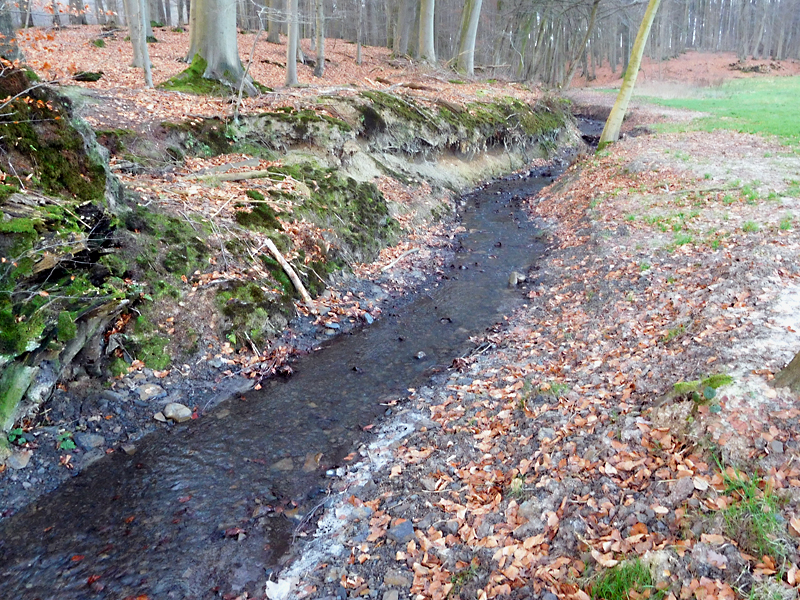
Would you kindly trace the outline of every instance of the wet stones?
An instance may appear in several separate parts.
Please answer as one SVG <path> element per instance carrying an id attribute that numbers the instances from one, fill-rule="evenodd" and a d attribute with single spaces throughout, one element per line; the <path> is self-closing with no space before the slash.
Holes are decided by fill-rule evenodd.
<path id="1" fill-rule="evenodd" d="M 167 404 L 162 411 L 164 417 L 177 423 L 181 423 L 191 419 L 192 415 L 191 409 L 179 403 L 170 402 L 172 403 Z"/>

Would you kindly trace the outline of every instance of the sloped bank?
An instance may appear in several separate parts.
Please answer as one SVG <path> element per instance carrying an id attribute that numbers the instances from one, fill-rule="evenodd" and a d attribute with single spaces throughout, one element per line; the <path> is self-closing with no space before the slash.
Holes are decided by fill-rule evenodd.
<path id="1" fill-rule="evenodd" d="M 228 345 L 234 351 L 266 348 L 294 314 L 297 291 L 272 256 L 260 250 L 269 238 L 293 264 L 306 287 L 315 295 L 322 292 L 331 275 L 354 262 L 372 260 L 380 249 L 403 235 L 397 218 L 420 223 L 451 212 L 448 192 L 525 164 L 528 160 L 574 140 L 570 119 L 562 106 L 554 101 L 532 107 L 513 101 L 465 106 L 424 106 L 408 98 L 375 93 L 362 96 L 321 98 L 314 105 L 288 108 L 245 118 L 237 125 L 211 120 L 162 125 L 160 133 L 149 140 L 124 131 L 97 133 L 116 155 L 115 167 L 129 174 L 144 173 L 169 180 L 187 157 L 237 152 L 268 161 L 267 176 L 251 179 L 286 185 L 252 187 L 223 228 L 217 219 L 163 202 L 159 194 L 110 192 L 80 199 L 82 210 L 91 212 L 103 228 L 79 214 L 75 222 L 99 242 L 93 251 L 77 257 L 73 250 L 53 262 L 50 239 L 63 233 L 64 226 L 40 213 L 54 202 L 64 202 L 54 192 L 32 210 L 29 246 L 17 253 L 39 267 L 34 289 L 21 278 L 9 278 L 9 317 L 18 324 L 27 322 L 25 299 L 49 298 L 26 339 L 5 354 L 3 378 L 14 378 L 14 385 L 6 385 L 4 429 L 13 428 L 14 443 L 30 452 L 35 437 L 41 452 L 48 437 L 71 436 L 58 420 L 34 419 L 35 408 L 48 399 L 57 381 L 88 375 L 96 388 L 112 375 L 146 379 L 178 358 L 184 362 L 210 346 Z M 79 418 L 79 428 L 104 435 L 107 443 L 135 437 L 153 426 L 149 406 L 138 415 L 145 421 L 108 430 Z M 384 197 L 372 180 L 387 176 L 410 189 L 431 187 L 432 193 L 420 201 L 405 204 Z M 313 226 L 299 245 L 286 231 L 309 221 Z M 22 225 L 4 202 L 4 234 Z M 224 263 L 236 276 L 221 282 L 212 274 Z M 197 185 L 220 185 L 224 174 L 212 173 L 210 179 L 198 178 Z M 51 300 L 75 303 L 67 312 Z M 87 135 L 84 148 L 97 148 Z M 173 376 L 192 377 L 185 369 Z M 36 424 L 53 426 L 43 433 Z M 86 385 L 77 391 L 86 396 Z"/>

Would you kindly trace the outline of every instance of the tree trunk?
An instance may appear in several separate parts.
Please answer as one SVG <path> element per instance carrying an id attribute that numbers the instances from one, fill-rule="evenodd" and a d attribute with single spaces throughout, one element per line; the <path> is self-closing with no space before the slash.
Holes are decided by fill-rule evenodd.
<path id="1" fill-rule="evenodd" d="M 145 34 L 147 30 L 147 13 L 145 4 L 147 0 L 132 0 L 139 3 L 140 21 L 139 36 L 135 43 L 140 44 L 140 54 L 142 58 L 145 80 L 145 85 L 148 89 L 153 87 L 151 65 L 149 55 L 149 51 Z"/>
<path id="2" fill-rule="evenodd" d="M 420 5 L 419 39 L 418 50 L 418 57 L 421 61 L 433 64 L 436 60 L 434 41 L 434 24 L 435 0 L 421 0 Z"/>
<path id="3" fill-rule="evenodd" d="M 635 40 L 627 68 L 620 91 L 603 130 L 598 148 L 601 149 L 609 143 L 618 141 L 622 123 L 634 88 L 648 36 L 660 2 L 660 0 L 650 0 Z"/>
<path id="4" fill-rule="evenodd" d="M 133 56 L 131 66 L 137 68 L 144 68 L 144 62 L 142 52 L 142 45 L 141 41 L 144 37 L 142 26 L 143 21 L 142 8 L 139 0 L 124 0 L 125 8 L 128 24 L 128 29 L 133 51 Z M 144 46 L 146 49 L 146 41 Z"/>
<path id="5" fill-rule="evenodd" d="M 245 73 L 239 56 L 237 38 L 235 0 L 195 0 L 191 3 L 190 16 L 190 61 L 198 57 L 206 62 L 206 66 L 202 77 L 230 85 L 237 90 L 244 80 L 244 92 L 250 95 L 256 95 L 258 91 Z"/>
<path id="6" fill-rule="evenodd" d="M 474 52 L 478 26 L 482 4 L 482 0 L 465 0 L 462 15 L 458 49 L 457 63 L 456 67 L 458 71 L 462 72 L 469 76 L 474 76 Z"/>
<path id="7" fill-rule="evenodd" d="M 286 73 L 285 86 L 294 86 L 298 85 L 297 68 L 297 54 L 299 38 L 299 14 L 298 0 L 288 0 L 289 9 L 288 14 L 288 33 L 286 63 Z"/>
<path id="8" fill-rule="evenodd" d="M 796 393 L 800 392 L 800 353 L 799 351 L 786 367 L 777 374 L 773 382 L 773 387 L 789 387 L 792 391 Z"/>
<path id="9" fill-rule="evenodd" d="M 21 54 L 15 38 L 16 33 L 12 17 L 9 8 L 9 3 L 3 3 L 0 7 L 0 56 L 6 60 L 13 61 L 21 58 Z"/>
<path id="10" fill-rule="evenodd" d="M 586 33 L 584 37 L 566 74 L 562 83 L 562 89 L 568 89 L 570 86 L 581 57 L 585 55 L 585 50 L 593 31 L 595 24 L 600 0 L 594 0 L 591 11 Z"/>
<path id="11" fill-rule="evenodd" d="M 357 24 L 356 47 L 356 64 L 360 66 L 362 63 L 362 49 L 363 27 L 363 0 L 356 0 L 357 6 Z"/>
<path id="12" fill-rule="evenodd" d="M 316 63 L 314 71 L 314 76 L 319 77 L 323 77 L 325 68 L 325 25 L 324 4 L 323 0 L 315 0 L 316 16 L 315 21 Z"/>
<path id="13" fill-rule="evenodd" d="M 267 41 L 270 43 L 280 44 L 280 15 L 283 3 L 282 0 L 269 0 L 268 5 L 268 19 L 267 32 L 268 30 Z"/>
<path id="14" fill-rule="evenodd" d="M 395 56 L 403 56 L 408 53 L 409 41 L 412 25 L 416 15 L 416 3 L 412 0 L 400 0 L 401 4 L 398 10 L 398 16 L 397 33 L 395 36 L 394 52 Z"/>

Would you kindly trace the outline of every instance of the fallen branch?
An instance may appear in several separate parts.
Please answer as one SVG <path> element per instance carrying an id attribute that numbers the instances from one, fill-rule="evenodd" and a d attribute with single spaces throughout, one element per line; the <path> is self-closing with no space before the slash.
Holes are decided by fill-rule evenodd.
<path id="1" fill-rule="evenodd" d="M 389 270 L 393 267 L 401 260 L 405 257 L 413 253 L 417 252 L 420 248 L 413 248 L 404 252 L 399 256 L 387 265 L 382 268 L 380 271 L 385 272 Z"/>
<path id="2" fill-rule="evenodd" d="M 279 251 L 272 240 L 268 238 L 264 242 L 264 244 L 269 250 L 275 259 L 281 266 L 295 287 L 302 297 L 305 303 L 309 305 L 313 305 L 313 300 L 302 283 L 294 269 L 291 266 L 285 259 Z"/>
<path id="3" fill-rule="evenodd" d="M 257 170 L 255 171 L 251 171 L 232 173 L 220 173 L 204 175 L 199 175 L 187 176 L 186 179 L 189 179 L 202 181 L 207 180 L 230 181 L 239 181 L 258 178 L 267 178 L 277 183 L 284 181 L 280 179 L 271 179 L 271 176 L 275 175 L 274 172 L 267 170 Z"/>

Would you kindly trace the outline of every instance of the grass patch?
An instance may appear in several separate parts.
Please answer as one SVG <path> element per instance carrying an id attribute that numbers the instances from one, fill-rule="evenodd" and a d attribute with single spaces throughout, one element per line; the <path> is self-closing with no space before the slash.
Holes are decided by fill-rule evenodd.
<path id="1" fill-rule="evenodd" d="M 776 558 L 780 561 L 786 559 L 791 549 L 791 545 L 785 538 L 783 519 L 779 511 L 779 502 L 772 489 L 761 480 L 749 477 L 735 470 L 728 468 L 721 473 L 726 487 L 725 494 L 737 498 L 737 502 L 723 511 L 726 534 L 737 542 L 743 550 L 757 557 L 768 555 Z"/>
<path id="2" fill-rule="evenodd" d="M 754 233 L 759 231 L 759 225 L 755 222 L 751 220 L 747 220 L 742 226 L 742 230 L 747 233 Z"/>
<path id="3" fill-rule="evenodd" d="M 591 595 L 593 599 L 612 600 L 628 600 L 643 597 L 658 598 L 664 594 L 655 589 L 652 575 L 648 567 L 638 559 L 623 562 L 611 569 L 604 571 L 591 588 Z"/>
<path id="4" fill-rule="evenodd" d="M 697 89 L 690 98 L 661 99 L 648 96 L 647 100 L 655 104 L 709 113 L 708 117 L 697 119 L 688 124 L 668 125 L 663 129 L 712 131 L 719 129 L 778 136 L 784 143 L 796 146 L 800 143 L 800 120 L 797 116 L 797 98 L 800 93 L 800 76 L 788 77 L 772 77 L 732 80 L 718 87 Z"/>

